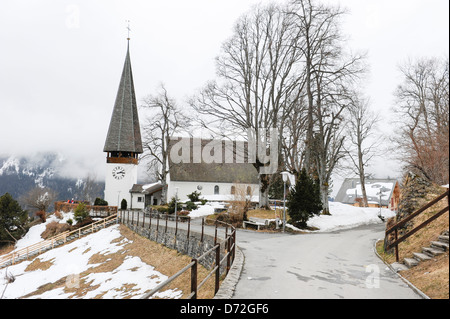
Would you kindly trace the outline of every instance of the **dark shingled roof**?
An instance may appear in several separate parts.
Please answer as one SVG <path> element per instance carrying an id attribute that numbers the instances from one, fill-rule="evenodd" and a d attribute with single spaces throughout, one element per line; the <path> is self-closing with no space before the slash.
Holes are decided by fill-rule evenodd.
<path id="1" fill-rule="evenodd" d="M 143 151 L 141 137 L 138 114 L 131 65 L 129 50 L 129 46 L 128 45 L 126 57 L 120 82 L 111 119 L 109 128 L 103 152 L 114 152 L 116 151 L 142 153 Z"/>
<path id="2" fill-rule="evenodd" d="M 193 158 L 193 153 L 194 149 L 193 144 L 193 140 L 199 140 L 190 138 L 190 163 L 173 163 L 169 155 L 170 181 L 208 182 L 236 183 L 253 184 L 259 184 L 259 176 L 256 169 L 252 163 L 235 163 L 223 163 L 205 163 L 202 159 L 202 163 L 194 163 Z M 169 154 L 173 146 L 178 142 L 178 138 L 174 138 L 169 141 Z M 201 140 L 201 149 L 207 144 L 212 140 Z M 225 148 L 225 143 L 223 143 L 222 158 L 224 158 Z M 217 141 L 221 143 L 225 141 Z"/>

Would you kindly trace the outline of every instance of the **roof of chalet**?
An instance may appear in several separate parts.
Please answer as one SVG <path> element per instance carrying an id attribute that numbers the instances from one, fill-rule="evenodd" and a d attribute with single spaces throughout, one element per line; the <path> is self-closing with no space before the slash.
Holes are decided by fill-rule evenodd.
<path id="1" fill-rule="evenodd" d="M 121 78 L 107 135 L 103 152 L 112 152 L 116 151 L 142 153 L 143 151 L 139 122 L 134 86 L 132 72 L 129 49 L 129 45 L 128 43 L 126 56 Z"/>
<path id="2" fill-rule="evenodd" d="M 381 193 L 381 202 L 382 206 L 388 206 L 390 200 L 395 186 L 398 181 L 395 179 L 366 179 L 365 184 L 366 192 L 368 199 L 369 203 L 380 203 L 380 191 Z M 356 199 L 362 197 L 361 183 L 359 178 L 346 178 L 343 183 L 336 196 L 335 201 L 348 204 L 354 204 Z"/>
<path id="3" fill-rule="evenodd" d="M 189 153 L 189 162 L 174 163 L 170 154 L 173 147 L 179 140 L 179 138 L 169 140 L 169 157 L 170 179 L 172 181 L 201 182 L 226 183 L 259 184 L 259 176 L 257 171 L 253 164 L 248 162 L 242 163 L 236 163 L 236 154 L 233 155 L 233 163 L 225 163 L 225 151 L 226 145 L 224 141 L 210 139 L 206 140 L 195 138 L 190 138 Z M 219 163 L 206 163 L 203 157 L 198 154 L 194 155 L 194 151 L 198 150 L 193 145 L 201 145 L 201 150 L 212 141 L 222 144 L 222 157 Z M 237 144 L 233 142 L 233 154 Z M 194 163 L 195 156 L 197 163 Z"/>
<path id="4" fill-rule="evenodd" d="M 141 193 L 145 194 L 150 195 L 162 189 L 162 184 L 159 182 L 154 182 L 156 183 L 146 184 L 134 184 L 130 190 L 130 193 Z"/>

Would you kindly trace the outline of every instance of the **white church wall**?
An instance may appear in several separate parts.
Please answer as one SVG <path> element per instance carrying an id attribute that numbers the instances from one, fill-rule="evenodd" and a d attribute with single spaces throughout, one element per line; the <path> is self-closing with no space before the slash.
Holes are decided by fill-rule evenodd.
<path id="1" fill-rule="evenodd" d="M 255 184 L 241 184 L 231 183 L 193 182 L 173 181 L 168 182 L 168 201 L 170 201 L 175 195 L 178 191 L 178 199 L 183 202 L 189 200 L 187 196 L 188 195 L 195 191 L 200 192 L 202 196 L 209 200 L 215 200 L 219 201 L 228 200 L 232 200 L 234 196 L 231 193 L 232 187 L 241 187 L 247 190 L 247 187 L 250 186 L 252 190 L 252 196 L 258 196 L 259 192 L 259 185 Z M 216 185 L 218 188 L 218 195 L 215 191 Z"/>
<path id="2" fill-rule="evenodd" d="M 128 208 L 130 208 L 131 201 L 131 197 L 130 190 L 137 181 L 137 165 L 131 164 L 127 164 L 107 163 L 106 166 L 105 193 L 105 199 L 109 205 L 114 206 L 118 206 L 120 209 L 120 204 L 123 198 L 127 201 Z M 115 168 L 123 168 L 124 172 L 123 178 L 120 174 L 116 173 L 120 170 Z"/>

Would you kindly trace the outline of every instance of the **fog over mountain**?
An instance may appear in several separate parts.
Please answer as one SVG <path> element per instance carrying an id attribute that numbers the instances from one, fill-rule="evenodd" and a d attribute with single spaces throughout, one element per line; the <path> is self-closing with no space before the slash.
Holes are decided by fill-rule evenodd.
<path id="1" fill-rule="evenodd" d="M 28 192 L 35 187 L 50 188 L 58 193 L 58 200 L 76 199 L 80 199 L 85 182 L 88 177 L 95 180 L 99 190 L 98 196 L 103 197 L 104 181 L 98 178 L 95 174 L 81 173 L 73 169 L 76 167 L 61 154 L 48 152 L 50 153 L 39 153 L 28 156 L 0 156 L 0 196 L 7 192 L 17 199 Z"/>

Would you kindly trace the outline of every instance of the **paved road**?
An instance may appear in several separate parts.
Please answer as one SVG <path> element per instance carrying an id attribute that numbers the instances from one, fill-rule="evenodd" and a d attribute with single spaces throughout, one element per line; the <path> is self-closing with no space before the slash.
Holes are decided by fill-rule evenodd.
<path id="1" fill-rule="evenodd" d="M 376 255 L 374 251 L 374 244 L 379 238 L 383 238 L 385 229 L 384 224 L 378 224 L 355 228 L 350 230 L 325 233 L 316 233 L 296 235 L 279 233 L 269 233 L 238 229 L 237 234 L 237 243 L 244 255 L 244 264 L 241 275 L 232 298 L 241 299 L 333 299 L 337 298 L 370 299 L 421 299 L 422 297 L 406 284 L 383 263 Z M 201 232 L 201 219 L 192 219 L 191 231 Z M 205 233 L 214 236 L 215 228 L 211 226 L 205 228 Z M 218 228 L 218 238 L 225 238 L 225 233 L 223 228 Z M 187 228 L 187 223 L 179 223 L 178 228 Z M 168 227 L 175 227 L 175 222 L 168 221 Z M 160 227 L 164 227 L 165 222 L 161 220 Z M 152 228 L 156 226 L 154 220 Z"/>
<path id="2" fill-rule="evenodd" d="M 386 266 L 375 254 L 373 248 L 375 241 L 384 236 L 384 224 L 360 227 L 350 230 L 328 233 L 319 233 L 298 235 L 258 233 L 247 230 L 239 230 L 237 234 L 238 245 L 241 249 L 245 257 L 244 266 L 233 297 L 241 299 L 272 299 L 309 298 L 332 299 L 337 298 L 380 299 L 387 298 L 404 299 L 418 299 L 422 298 Z"/>

